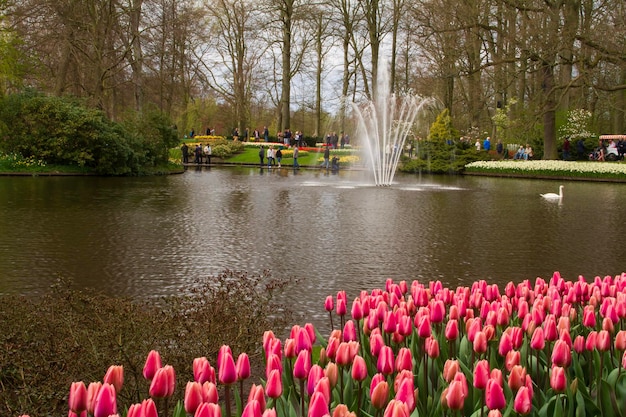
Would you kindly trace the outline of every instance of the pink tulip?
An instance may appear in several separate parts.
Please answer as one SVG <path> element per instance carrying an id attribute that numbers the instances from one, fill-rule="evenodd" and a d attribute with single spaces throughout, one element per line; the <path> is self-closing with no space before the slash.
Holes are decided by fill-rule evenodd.
<path id="1" fill-rule="evenodd" d="M 603 352 L 607 351 L 610 349 L 611 345 L 611 337 L 608 331 L 604 330 L 603 330 L 598 333 L 598 335 L 596 341 L 596 347 L 598 351 Z M 565 366 L 567 365 L 562 365 Z"/>
<path id="2" fill-rule="evenodd" d="M 355 413 L 349 411 L 348 407 L 344 404 L 338 404 L 335 408 L 332 414 L 332 417 L 356 417 Z"/>
<path id="3" fill-rule="evenodd" d="M 327 404 L 330 404 L 332 396 L 331 393 L 332 389 L 331 387 L 331 383 L 328 377 L 324 376 L 319 380 L 314 389 L 313 394 L 317 393 L 322 394 Z"/>
<path id="4" fill-rule="evenodd" d="M 262 417 L 277 417 L 277 413 L 275 408 L 269 408 L 271 409 L 267 409 L 263 412 Z"/>
<path id="5" fill-rule="evenodd" d="M 334 308 L 334 301 L 333 297 L 329 295 L 330 296 L 327 296 L 325 300 L 324 307 L 327 312 L 332 312 Z"/>
<path id="6" fill-rule="evenodd" d="M 131 404 L 128 409 L 126 416 L 127 417 L 143 417 L 142 412 L 141 403 L 137 403 L 135 404 Z M 73 416 L 67 416 L 70 417 L 75 417 Z"/>
<path id="7" fill-rule="evenodd" d="M 392 349 L 388 346 L 383 346 L 379 354 L 377 362 L 377 366 L 378 372 L 388 375 L 394 372 L 394 358 Z"/>
<path id="8" fill-rule="evenodd" d="M 395 399 L 404 403 L 408 407 L 409 415 L 415 408 L 415 397 L 413 380 L 412 376 L 408 378 L 404 378 L 400 384 L 398 389 L 396 390 L 396 394 Z"/>
<path id="9" fill-rule="evenodd" d="M 498 351 L 500 355 L 500 356 L 505 357 L 507 353 L 513 349 L 513 346 L 511 337 L 509 333 L 505 332 L 501 335 L 500 339 Z"/>
<path id="10" fill-rule="evenodd" d="M 87 408 L 88 414 L 94 415 L 95 404 L 98 393 L 102 386 L 102 382 L 93 382 L 88 385 L 87 391 Z"/>
<path id="11" fill-rule="evenodd" d="M 184 407 L 185 411 L 189 414 L 194 414 L 196 410 L 203 401 L 202 384 L 196 381 L 191 382 L 187 382 L 184 398 Z"/>
<path id="12" fill-rule="evenodd" d="M 298 355 L 294 365 L 293 373 L 295 378 L 305 380 L 308 376 L 309 372 L 311 368 L 311 356 L 310 352 L 306 350 L 302 350 Z"/>
<path id="13" fill-rule="evenodd" d="M 529 389 L 525 385 L 518 390 L 514 400 L 513 408 L 516 413 L 524 415 L 529 414 L 532 408 L 532 400 Z"/>
<path id="14" fill-rule="evenodd" d="M 203 402 L 208 403 L 218 404 L 219 396 L 216 384 L 214 382 L 206 381 L 202 384 L 202 390 Z"/>
<path id="15" fill-rule="evenodd" d="M 315 387 L 321 378 L 324 377 L 324 369 L 319 366 L 316 364 L 312 366 L 308 376 L 307 383 L 307 392 L 310 397 L 314 393 Z"/>
<path id="16" fill-rule="evenodd" d="M 585 340 L 584 336 L 580 335 L 577 335 L 575 339 L 573 345 L 574 351 L 579 354 L 580 354 L 584 351 L 585 345 Z"/>
<path id="17" fill-rule="evenodd" d="M 259 402 L 255 400 L 252 400 L 247 403 L 244 408 L 241 417 L 262 417 L 262 411 Z"/>
<path id="18" fill-rule="evenodd" d="M 275 399 L 280 397 L 282 393 L 283 389 L 282 384 L 282 377 L 280 371 L 275 369 L 270 372 L 266 385 L 266 393 L 268 397 Z"/>
<path id="19" fill-rule="evenodd" d="M 567 382 L 564 368 L 559 366 L 554 366 L 551 371 L 550 376 L 550 385 L 554 391 L 559 392 L 565 392 Z"/>
<path id="20" fill-rule="evenodd" d="M 397 329 L 397 315 L 392 311 L 386 311 L 385 313 L 384 311 L 383 325 L 383 329 L 385 333 L 394 333 Z"/>
<path id="21" fill-rule="evenodd" d="M 430 321 L 428 316 L 422 316 L 416 326 L 418 335 L 421 338 L 426 338 L 431 336 L 431 330 Z"/>
<path id="22" fill-rule="evenodd" d="M 485 353 L 487 350 L 487 338 L 484 332 L 480 331 L 478 331 L 475 335 L 473 344 L 473 348 L 476 353 L 481 354 Z"/>
<path id="23" fill-rule="evenodd" d="M 250 377 L 251 372 L 250 365 L 249 357 L 246 353 L 242 352 L 238 357 L 235 368 L 236 370 L 237 380 L 244 380 Z"/>
<path id="24" fill-rule="evenodd" d="M 123 366 L 115 365 L 111 365 L 108 369 L 103 379 L 103 383 L 109 383 L 115 387 L 116 393 L 120 392 L 123 384 L 124 378 Z"/>
<path id="25" fill-rule="evenodd" d="M 488 361 L 483 359 L 483 360 L 478 361 L 475 365 L 473 377 L 473 386 L 479 389 L 485 389 L 487 385 L 489 378 L 490 370 Z"/>
<path id="26" fill-rule="evenodd" d="M 545 346 L 545 340 L 543 328 L 539 327 L 537 327 L 533 333 L 530 344 L 531 348 L 537 350 L 542 350 Z"/>
<path id="27" fill-rule="evenodd" d="M 287 358 L 294 358 L 297 356 L 296 351 L 296 340 L 292 338 L 289 338 L 285 340 L 283 349 L 284 351 L 284 356 Z"/>
<path id="28" fill-rule="evenodd" d="M 353 379 L 357 381 L 361 381 L 365 380 L 368 374 L 367 367 L 366 363 L 364 358 L 359 355 L 356 355 L 352 364 L 351 375 Z"/>
<path id="29" fill-rule="evenodd" d="M 371 402 L 373 407 L 380 410 L 386 405 L 388 399 L 389 393 L 389 387 L 387 382 L 381 379 L 375 386 L 373 385 L 371 386 L 370 393 Z M 374 378 L 371 383 L 374 384 Z"/>
<path id="30" fill-rule="evenodd" d="M 210 364 L 206 357 L 201 357 L 193 359 L 193 370 L 194 380 L 198 383 L 203 384 L 208 381 L 214 383 L 216 382 L 215 377 L 215 370 Z"/>
<path id="31" fill-rule="evenodd" d="M 329 362 L 326 366 L 324 370 L 324 376 L 328 378 L 329 382 L 332 387 L 336 386 L 338 379 L 339 373 L 339 369 L 337 364 L 335 363 Z"/>
<path id="32" fill-rule="evenodd" d="M 159 368 L 161 368 L 161 358 L 159 352 L 155 350 L 151 350 L 148 355 L 145 364 L 143 368 L 143 375 L 145 379 L 150 380 L 154 377 L 154 375 Z"/>
<path id="33" fill-rule="evenodd" d="M 588 351 L 592 351 L 596 348 L 597 332 L 595 331 L 591 331 L 587 336 L 587 337 L 585 341 L 585 349 Z"/>
<path id="34" fill-rule="evenodd" d="M 622 330 L 618 331 L 615 337 L 614 346 L 615 344 L 615 349 L 619 351 L 623 351 L 626 350 L 626 330 Z"/>
<path id="35" fill-rule="evenodd" d="M 516 365 L 519 365 L 521 361 L 521 353 L 518 351 L 512 350 L 507 353 L 505 360 L 505 366 L 506 370 L 510 372 L 512 368 Z"/>
<path id="36" fill-rule="evenodd" d="M 459 329 L 457 320 L 453 319 L 447 322 L 445 329 L 445 338 L 450 341 L 452 340 L 456 340 L 458 338 L 459 334 Z"/>
<path id="37" fill-rule="evenodd" d="M 411 350 L 409 348 L 403 347 L 398 352 L 395 362 L 395 367 L 397 372 L 404 370 L 411 370 L 413 367 Z"/>
<path id="38" fill-rule="evenodd" d="M 398 320 L 398 333 L 404 336 L 409 336 L 412 332 L 413 331 L 412 326 L 412 320 L 410 316 L 408 315 L 402 315 Z"/>
<path id="39" fill-rule="evenodd" d="M 202 403 L 197 409 L 193 417 L 221 417 L 221 408 L 218 404 L 210 403 Z"/>
<path id="40" fill-rule="evenodd" d="M 218 378 L 219 382 L 225 385 L 230 385 L 237 381 L 237 377 L 236 366 L 232 354 L 228 351 L 223 351 L 221 357 L 218 357 Z"/>
<path id="41" fill-rule="evenodd" d="M 409 408 L 404 402 L 394 399 L 389 402 L 384 412 L 383 417 L 409 417 L 410 413 Z"/>
<path id="42" fill-rule="evenodd" d="M 378 357 L 382 348 L 385 344 L 381 334 L 379 331 L 373 331 L 370 335 L 370 352 L 373 356 Z"/>
<path id="43" fill-rule="evenodd" d="M 444 379 L 448 383 L 452 381 L 457 372 L 459 372 L 460 366 L 458 360 L 454 360 L 448 359 L 444 364 L 443 372 L 442 375 Z"/>
<path id="44" fill-rule="evenodd" d="M 357 297 L 353 302 L 351 310 L 351 315 L 354 320 L 361 320 L 364 316 L 363 306 L 361 302 L 360 298 Z"/>
<path id="45" fill-rule="evenodd" d="M 312 347 L 312 344 L 309 332 L 304 328 L 299 328 L 295 335 L 296 345 L 296 354 L 303 350 L 311 351 Z"/>
<path id="46" fill-rule="evenodd" d="M 315 344 L 316 340 L 316 336 L 315 329 L 314 325 L 311 323 L 306 323 L 304 326 L 305 331 L 308 333 L 309 339 L 312 344 Z"/>
<path id="47" fill-rule="evenodd" d="M 87 412 L 86 410 L 85 410 L 80 413 L 76 413 L 71 410 L 69 410 L 68 413 L 68 417 L 88 417 Z M 19 417 L 30 417 L 27 415 L 23 415 Z M 127 417 L 129 417 L 128 414 Z M 132 417 L 131 415 L 130 417 Z"/>
<path id="48" fill-rule="evenodd" d="M 345 316 L 347 312 L 347 308 L 346 301 L 343 299 L 338 298 L 337 301 L 336 310 L 336 314 L 341 317 L 341 316 Z"/>
<path id="49" fill-rule="evenodd" d="M 78 414 L 81 413 L 87 409 L 87 389 L 83 381 L 78 382 L 74 382 L 71 384 L 69 396 L 69 406 L 70 410 Z"/>
<path id="50" fill-rule="evenodd" d="M 518 390 L 525 385 L 526 379 L 526 369 L 519 365 L 514 365 L 509 374 L 508 383 L 509 387 L 514 391 Z"/>
<path id="51" fill-rule="evenodd" d="M 113 414 L 117 413 L 116 391 L 114 386 L 108 383 L 104 383 L 98 392 L 94 407 L 94 411 L 93 413 L 94 417 L 108 417 Z"/>
<path id="52" fill-rule="evenodd" d="M 252 401 L 250 400 L 255 400 L 259 402 L 262 411 L 264 411 L 266 406 L 266 403 L 264 389 L 262 385 L 259 385 L 253 384 L 250 390 L 250 392 L 248 398 L 248 402 Z"/>
<path id="53" fill-rule="evenodd" d="M 150 395 L 155 398 L 164 398 L 169 397 L 173 394 L 175 385 L 175 377 L 174 368 L 170 364 L 158 369 L 152 380 L 149 390 Z"/>
<path id="54" fill-rule="evenodd" d="M 447 407 L 453 410 L 459 410 L 463 409 L 465 399 L 467 394 L 462 385 L 461 381 L 453 380 L 448 387 L 445 399 Z"/>
<path id="55" fill-rule="evenodd" d="M 141 402 L 141 416 L 144 417 L 158 417 L 157 409 L 156 405 L 152 399 L 147 399 Z"/>
<path id="56" fill-rule="evenodd" d="M 506 405 L 506 400 L 504 394 L 503 388 L 497 381 L 493 379 L 489 379 L 486 386 L 485 395 L 485 403 L 490 410 L 495 409 L 503 409 Z"/>
<path id="57" fill-rule="evenodd" d="M 321 392 L 315 392 L 311 397 L 309 405 L 308 413 L 308 417 L 325 417 L 330 415 L 329 406 L 324 396 Z"/>
<path id="58" fill-rule="evenodd" d="M 569 346 L 565 342 L 561 340 L 557 340 L 553 348 L 552 355 L 551 360 L 552 358 L 552 364 L 557 366 L 566 367 L 571 363 L 571 350 Z"/>

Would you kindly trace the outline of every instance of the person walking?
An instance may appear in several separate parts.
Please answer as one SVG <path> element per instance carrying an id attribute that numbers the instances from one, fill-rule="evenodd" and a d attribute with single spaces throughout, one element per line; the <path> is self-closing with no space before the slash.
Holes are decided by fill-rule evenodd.
<path id="1" fill-rule="evenodd" d="M 182 156 L 182 160 L 183 164 L 187 164 L 189 161 L 189 149 L 186 143 L 183 143 L 181 147 Z"/>
<path id="2" fill-rule="evenodd" d="M 259 154 L 260 162 L 260 166 L 262 167 L 264 163 L 265 150 L 263 145 L 260 146 Z"/>
<path id="3" fill-rule="evenodd" d="M 295 145 L 293 151 L 293 161 L 294 159 L 293 166 L 295 168 L 299 168 L 298 158 L 299 154 L 299 150 L 298 145 Z"/>
<path id="4" fill-rule="evenodd" d="M 323 155 L 324 161 L 321 166 L 326 168 L 327 170 L 329 167 L 330 149 L 331 144 L 328 144 L 325 148 L 324 153 L 324 157 Z"/>

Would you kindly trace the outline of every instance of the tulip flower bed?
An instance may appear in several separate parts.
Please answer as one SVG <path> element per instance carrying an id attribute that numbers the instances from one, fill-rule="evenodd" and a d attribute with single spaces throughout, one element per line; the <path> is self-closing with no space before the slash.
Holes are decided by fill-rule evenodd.
<path id="1" fill-rule="evenodd" d="M 181 417 L 187 415 L 198 417 L 320 417 L 499 416 L 519 415 L 542 416 L 623 416 L 626 412 L 626 355 L 626 331 L 623 327 L 626 314 L 626 273 L 613 277 L 597 277 L 589 283 L 582 277 L 569 282 L 556 273 L 547 281 L 538 277 L 534 282 L 509 283 L 503 288 L 481 281 L 454 289 L 446 288 L 438 281 L 425 284 L 387 281 L 384 289 L 364 291 L 353 299 L 350 311 L 346 292 L 327 297 L 325 304 L 332 330 L 327 340 L 310 324 L 293 326 L 287 339 L 278 339 L 271 330 L 263 335 L 265 377 L 247 389 L 242 382 L 250 377 L 250 362 L 247 353 L 234 354 L 228 346 L 222 346 L 216 359 L 216 370 L 204 356 L 193 361 L 193 375 L 178 375 L 179 381 L 187 381 L 184 398 L 174 403 L 175 372 L 171 366 L 163 366 L 158 352 L 150 351 L 143 370 L 149 398 L 135 404 L 117 404 L 116 395 L 123 383 L 123 368 L 112 365 L 101 382 L 72 383 L 69 396 L 70 416 Z"/>

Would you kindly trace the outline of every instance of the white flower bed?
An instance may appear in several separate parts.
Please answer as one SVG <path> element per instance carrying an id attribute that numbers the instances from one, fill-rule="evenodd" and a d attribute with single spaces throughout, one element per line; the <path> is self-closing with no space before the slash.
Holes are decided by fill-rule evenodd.
<path id="1" fill-rule="evenodd" d="M 494 171 L 526 173 L 530 174 L 540 172 L 548 172 L 552 171 L 556 174 L 578 176 L 592 175 L 596 174 L 613 176 L 626 175 L 626 164 L 620 163 L 611 163 L 587 161 L 581 162 L 553 160 L 534 160 L 528 161 L 508 160 L 502 161 L 476 161 L 465 166 L 467 172 L 485 172 Z"/>

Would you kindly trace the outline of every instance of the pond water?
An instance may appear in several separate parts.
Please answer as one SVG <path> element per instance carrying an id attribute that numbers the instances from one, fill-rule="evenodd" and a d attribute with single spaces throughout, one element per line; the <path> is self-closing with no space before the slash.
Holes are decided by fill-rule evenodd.
<path id="1" fill-rule="evenodd" d="M 258 273 L 267 269 L 276 277 L 294 277 L 300 281 L 287 295 L 309 318 L 324 317 L 323 298 L 344 289 L 352 300 L 360 291 L 381 287 L 387 278 L 398 280 L 440 280 L 447 286 L 469 285 L 478 278 L 502 284 L 540 277 L 547 279 L 557 270 L 567 279 L 618 274 L 625 270 L 622 240 L 626 233 L 626 184 L 565 182 L 565 196 L 561 203 L 545 201 L 538 194 L 558 191 L 559 182 L 551 181 L 453 176 L 421 176 L 397 174 L 393 187 L 371 187 L 360 172 L 293 171 L 289 169 L 215 168 L 190 170 L 181 175 L 141 178 L 56 177 L 0 177 L 0 294 L 34 294 L 44 292 L 59 277 L 71 278 L 78 288 L 91 287 L 101 292 L 139 297 L 154 297 L 183 289 L 199 277 L 211 276 L 227 269 Z"/>

